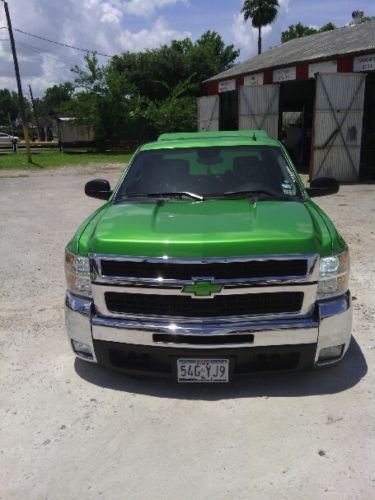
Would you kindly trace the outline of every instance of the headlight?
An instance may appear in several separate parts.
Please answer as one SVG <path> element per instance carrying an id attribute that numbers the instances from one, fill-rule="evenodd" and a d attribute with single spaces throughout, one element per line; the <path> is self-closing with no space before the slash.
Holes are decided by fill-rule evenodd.
<path id="1" fill-rule="evenodd" d="M 66 250 L 65 253 L 65 271 L 68 290 L 77 295 L 88 297 L 92 296 L 91 286 L 90 265 L 89 259 L 90 258 L 74 254 Z"/>
<path id="2" fill-rule="evenodd" d="M 320 262 L 320 272 L 317 293 L 317 299 L 323 299 L 330 298 L 344 294 L 348 290 L 350 263 L 349 254 L 348 250 L 346 250 L 339 254 L 328 257 L 322 258 Z"/>

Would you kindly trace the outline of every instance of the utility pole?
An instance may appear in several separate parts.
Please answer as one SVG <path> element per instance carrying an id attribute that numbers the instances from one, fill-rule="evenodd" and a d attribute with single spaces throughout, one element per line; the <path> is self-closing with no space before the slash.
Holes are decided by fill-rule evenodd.
<path id="1" fill-rule="evenodd" d="M 25 105 L 22 88 L 21 82 L 18 62 L 11 21 L 7 2 L 5 0 L 1 0 L 4 4 L 11 46 L 13 57 L 16 76 L 18 92 L 20 112 L 23 126 L 24 137 L 26 144 L 28 162 L 32 164 L 32 158 L 30 146 L 30 140 L 27 125 Z"/>
<path id="2" fill-rule="evenodd" d="M 37 130 L 38 139 L 40 140 L 40 130 L 38 114 L 37 113 L 34 99 L 31 86 L 29 83 L 29 89 L 32 106 L 36 124 Z"/>

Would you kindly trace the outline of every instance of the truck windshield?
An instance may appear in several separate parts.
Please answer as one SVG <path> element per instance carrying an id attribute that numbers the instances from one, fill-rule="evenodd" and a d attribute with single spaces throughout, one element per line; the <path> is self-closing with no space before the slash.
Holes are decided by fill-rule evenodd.
<path id="1" fill-rule="evenodd" d="M 164 149 L 153 151 L 140 152 L 134 159 L 118 191 L 115 201 L 119 201 L 128 198 L 156 197 L 160 194 L 178 199 L 187 199 L 182 194 L 189 194 L 191 198 L 215 198 L 248 197 L 253 194 L 259 198 L 269 198 L 292 199 L 301 198 L 301 191 L 296 182 L 293 174 L 280 148 L 265 146 L 240 146 L 232 147 L 224 146 L 222 147 L 208 147 Z"/>

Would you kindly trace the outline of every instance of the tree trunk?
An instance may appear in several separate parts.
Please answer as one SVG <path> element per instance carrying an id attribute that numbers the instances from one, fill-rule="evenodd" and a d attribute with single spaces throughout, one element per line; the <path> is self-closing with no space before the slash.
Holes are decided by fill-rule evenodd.
<path id="1" fill-rule="evenodd" d="M 259 26 L 258 29 L 258 54 L 261 54 L 262 52 L 262 43 L 261 30 L 261 26 Z"/>

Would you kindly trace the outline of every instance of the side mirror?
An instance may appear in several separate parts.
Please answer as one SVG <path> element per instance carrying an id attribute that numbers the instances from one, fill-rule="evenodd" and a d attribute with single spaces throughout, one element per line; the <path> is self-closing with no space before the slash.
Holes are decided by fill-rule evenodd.
<path id="1" fill-rule="evenodd" d="M 336 179 L 329 177 L 322 177 L 311 180 L 310 187 L 306 189 L 310 197 L 317 197 L 335 194 L 339 191 L 339 183 Z"/>
<path id="2" fill-rule="evenodd" d="M 108 200 L 113 192 L 110 187 L 110 183 L 104 179 L 94 179 L 94 180 L 87 182 L 85 186 L 85 193 L 87 196 L 104 200 Z"/>

